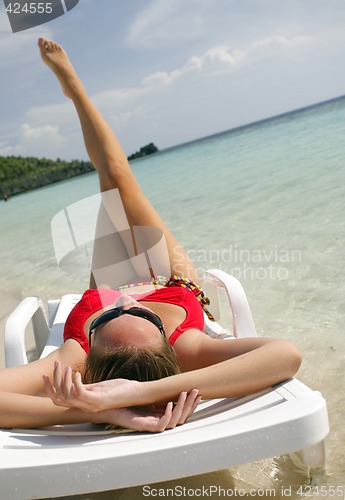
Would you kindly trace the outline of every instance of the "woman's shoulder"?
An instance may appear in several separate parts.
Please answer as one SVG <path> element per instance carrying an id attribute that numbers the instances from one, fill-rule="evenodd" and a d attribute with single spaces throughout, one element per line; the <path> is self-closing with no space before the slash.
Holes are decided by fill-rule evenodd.
<path id="1" fill-rule="evenodd" d="M 71 366 L 75 370 L 83 372 L 83 367 L 86 359 L 87 353 L 77 340 L 70 338 L 65 341 L 59 348 L 56 353 L 56 357 L 60 362 L 66 366 Z"/>

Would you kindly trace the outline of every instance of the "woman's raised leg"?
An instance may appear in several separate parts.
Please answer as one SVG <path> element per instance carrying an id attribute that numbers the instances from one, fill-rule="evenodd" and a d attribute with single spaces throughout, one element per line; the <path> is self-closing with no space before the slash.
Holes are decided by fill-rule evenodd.
<path id="1" fill-rule="evenodd" d="M 79 117 L 86 147 L 89 157 L 98 172 L 101 192 L 118 188 L 127 218 L 130 226 L 150 226 L 161 229 L 164 234 L 169 256 L 171 273 L 188 277 L 198 283 L 199 281 L 195 267 L 142 191 L 131 169 L 125 154 L 115 135 L 87 94 L 81 81 L 78 77 L 64 50 L 56 43 L 40 38 L 39 47 L 43 61 L 50 67 L 59 80 L 65 95 L 72 99 Z"/>

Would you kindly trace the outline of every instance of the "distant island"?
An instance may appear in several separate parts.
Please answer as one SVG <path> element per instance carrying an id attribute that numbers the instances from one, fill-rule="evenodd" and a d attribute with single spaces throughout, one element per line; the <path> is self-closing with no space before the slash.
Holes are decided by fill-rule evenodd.
<path id="1" fill-rule="evenodd" d="M 157 147 L 156 147 L 154 143 L 149 143 L 149 144 L 143 147 L 141 147 L 139 151 L 135 153 L 128 157 L 129 162 L 130 161 L 135 159 L 144 157 L 155 153 L 159 151 Z"/>
<path id="2" fill-rule="evenodd" d="M 45 158 L 13 156 L 4 157 L 0 156 L 0 199 L 7 201 L 11 196 L 60 181 L 91 172 L 95 172 L 92 163 L 87 161 L 73 160 L 68 162 L 60 159 L 59 158 L 55 161 Z M 139 151 L 128 157 L 128 161 L 155 153 L 159 150 L 152 142 L 146 146 L 142 147 Z"/>
<path id="3" fill-rule="evenodd" d="M 90 162 L 75 160 L 69 162 L 58 159 L 55 161 L 44 158 L 14 156 L 0 157 L 0 198 L 6 200 L 13 195 L 24 192 L 53 183 L 93 171 L 95 170 Z"/>

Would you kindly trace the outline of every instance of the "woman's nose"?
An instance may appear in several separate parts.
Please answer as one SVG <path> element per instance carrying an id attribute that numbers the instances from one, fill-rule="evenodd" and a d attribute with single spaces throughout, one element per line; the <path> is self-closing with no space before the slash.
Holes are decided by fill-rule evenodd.
<path id="1" fill-rule="evenodd" d="M 127 295 L 122 295 L 115 301 L 114 306 L 117 307 L 121 307 L 124 309 L 129 309 L 129 308 L 134 306 L 137 305 L 137 302 L 131 297 Z"/>

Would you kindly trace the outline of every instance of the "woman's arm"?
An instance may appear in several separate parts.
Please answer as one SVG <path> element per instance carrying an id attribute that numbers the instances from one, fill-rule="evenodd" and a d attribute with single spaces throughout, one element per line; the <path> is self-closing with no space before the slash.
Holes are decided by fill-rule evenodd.
<path id="1" fill-rule="evenodd" d="M 206 338 L 199 347 L 195 346 L 196 354 L 193 358 L 198 359 L 203 368 L 195 369 L 166 379 L 144 384 L 141 398 L 160 398 L 164 401 L 170 398 L 181 389 L 188 391 L 190 387 L 197 387 L 201 396 L 206 399 L 224 397 L 238 397 L 258 392 L 290 378 L 296 373 L 301 363 L 301 356 L 299 352 L 290 342 L 278 339 L 258 338 L 253 338 L 224 341 Z"/>
<path id="2" fill-rule="evenodd" d="M 44 358 L 31 362 L 27 364 L 9 368 L 0 369 L 0 391 L 14 393 L 30 395 L 34 396 L 41 395 L 46 395 L 43 378 L 43 374 L 47 374 L 52 377 L 54 369 L 54 362 L 58 361 L 64 366 L 71 366 L 73 370 L 83 372 L 86 356 L 85 352 L 77 342 L 73 340 L 68 340 L 57 349 Z"/>
<path id="3" fill-rule="evenodd" d="M 170 403 L 159 412 L 153 408 L 134 409 L 120 408 L 97 412 L 94 408 L 91 412 L 55 406 L 49 398 L 40 396 L 45 393 L 43 373 L 47 373 L 50 377 L 54 377 L 54 365 L 56 361 L 61 370 L 61 365 L 72 364 L 74 369 L 83 367 L 85 353 L 75 341 L 68 341 L 46 358 L 25 365 L 0 370 L 0 428 L 35 428 L 61 424 L 92 423 L 96 424 L 103 423 L 124 427 L 139 431 L 160 432 L 168 428 L 172 428 L 185 422 L 197 405 L 198 399 L 197 391 L 193 391 L 188 395 L 184 393 L 180 394 L 178 401 L 174 408 Z M 68 372 L 72 381 L 72 369 L 68 368 Z"/>
<path id="4" fill-rule="evenodd" d="M 193 345 L 205 367 L 197 369 L 151 382 L 141 382 L 117 380 L 109 380 L 97 384 L 83 385 L 78 375 L 73 383 L 70 375 L 62 376 L 61 369 L 57 363 L 54 375 L 54 386 L 46 377 L 46 388 L 50 396 L 57 405 L 80 408 L 86 411 L 96 411 L 120 407 L 146 405 L 175 399 L 181 391 L 189 392 L 196 386 L 202 398 L 237 397 L 247 395 L 260 391 L 289 378 L 295 374 L 301 364 L 301 356 L 297 349 L 291 344 L 284 340 L 252 338 L 225 341 L 209 339 Z M 205 365 L 212 362 L 216 363 L 208 366 Z"/>
<path id="5" fill-rule="evenodd" d="M 138 431 L 155 432 L 161 432 L 167 429 L 183 424 L 194 411 L 199 401 L 198 393 L 195 389 L 188 396 L 185 392 L 181 393 L 175 406 L 169 403 L 160 411 L 152 407 L 139 409 L 121 408 L 95 412 L 85 412 L 75 408 L 57 407 L 49 398 L 12 393 L 0 392 L 0 428 L 37 428 L 60 424 L 68 424 L 87 423 L 102 424 L 106 423 L 114 426 L 118 426 Z"/>
<path id="6" fill-rule="evenodd" d="M 55 406 L 50 399 L 45 397 L 33 396 L 15 393 L 4 392 L 0 392 L 0 405 L 1 409 L 0 416 L 0 427 L 5 428 L 33 428 L 58 424 L 67 424 L 91 422 L 89 415 L 77 409 L 68 409 Z"/>

